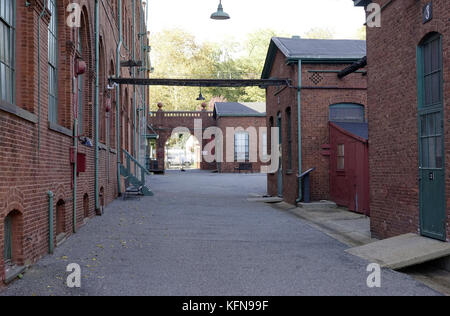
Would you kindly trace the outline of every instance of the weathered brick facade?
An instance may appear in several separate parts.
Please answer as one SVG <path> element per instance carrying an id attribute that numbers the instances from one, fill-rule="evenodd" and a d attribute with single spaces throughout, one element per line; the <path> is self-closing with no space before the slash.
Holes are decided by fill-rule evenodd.
<path id="1" fill-rule="evenodd" d="M 444 121 L 446 176 L 445 174 L 447 209 L 447 239 L 450 234 L 450 175 L 449 171 L 450 151 L 450 138 L 448 137 L 450 117 L 449 105 L 450 95 L 450 22 L 449 18 L 450 0 L 432 0 L 433 14 L 431 22 L 423 23 L 423 9 L 430 0 L 399 0 L 393 1 L 377 0 L 371 2 L 379 4 L 383 7 L 381 14 L 381 27 L 367 27 L 367 53 L 369 73 L 368 80 L 369 134 L 369 145 L 371 208 L 371 229 L 374 236 L 380 238 L 386 238 L 405 233 L 418 233 L 420 229 L 419 191 L 418 91 L 417 48 L 428 35 L 434 32 L 441 34 L 442 38 L 443 62 Z"/>
<path id="2" fill-rule="evenodd" d="M 82 226 L 87 218 L 95 216 L 95 150 L 78 143 L 78 151 L 86 155 L 86 171 L 77 177 L 76 220 L 74 225 L 73 198 L 73 166 L 70 161 L 70 151 L 73 145 L 74 108 L 78 108 L 73 82 L 77 47 L 76 40 L 77 28 L 69 28 L 65 22 L 69 14 L 66 9 L 69 4 L 75 2 L 80 4 L 82 9 L 80 34 L 83 50 L 81 58 L 87 63 L 87 70 L 83 77 L 82 93 L 83 97 L 82 134 L 93 140 L 95 136 L 94 88 L 95 76 L 99 76 L 100 81 L 99 98 L 99 201 L 100 207 L 109 203 L 118 196 L 117 173 L 117 153 L 122 151 L 116 147 L 116 129 L 115 90 L 112 90 L 112 110 L 106 113 L 107 95 L 107 78 L 116 74 L 116 51 L 118 43 L 118 14 L 117 1 L 100 1 L 100 72 L 95 72 L 94 1 L 82 0 L 78 1 L 56 0 L 57 12 L 58 56 L 58 97 L 56 122 L 49 123 L 49 76 L 48 27 L 51 17 L 46 5 L 47 1 L 32 0 L 29 7 L 26 1 L 15 1 L 16 26 L 15 37 L 15 101 L 11 103 L 0 99 L 0 254 L 0 287 L 5 277 L 4 246 L 5 234 L 5 218 L 9 215 L 12 220 L 12 263 L 19 265 L 31 265 L 49 251 L 49 191 L 54 193 L 54 213 L 53 224 L 55 231 L 69 236 L 75 229 Z M 132 31 L 132 1 L 123 1 L 124 45 L 120 54 L 130 60 L 133 42 L 136 46 L 136 59 L 143 60 L 142 42 L 148 45 L 146 36 L 138 36 L 145 20 L 141 1 L 136 1 L 136 19 L 134 39 L 130 38 Z M 121 87 L 121 129 L 129 140 L 125 143 L 125 137 L 121 136 L 123 148 L 135 154 L 132 140 L 135 121 L 132 99 L 143 100 L 147 98 L 145 89 L 137 89 L 134 97 L 133 87 Z M 132 76 L 128 68 L 122 68 L 121 76 Z M 57 243 L 55 232 L 53 243 Z M 125 88 L 129 91 L 126 99 Z"/>
<path id="3" fill-rule="evenodd" d="M 337 78 L 337 73 L 349 65 L 344 63 L 328 63 L 319 61 L 315 63 L 302 62 L 301 110 L 302 124 L 302 172 L 314 167 L 317 169 L 311 174 L 311 200 L 318 200 L 329 199 L 329 159 L 327 152 L 329 141 L 329 107 L 334 104 L 341 103 L 354 103 L 363 105 L 367 104 L 366 88 L 367 78 L 360 73 L 354 73 L 342 79 Z M 291 79 L 291 86 L 282 90 L 276 87 L 267 88 L 266 98 L 267 102 L 267 127 L 277 127 L 277 117 L 281 114 L 282 126 L 281 130 L 283 142 L 282 150 L 283 178 L 283 198 L 287 203 L 295 204 L 298 197 L 298 178 L 299 173 L 298 140 L 298 97 L 297 93 L 299 84 L 298 75 L 298 62 L 286 64 L 287 57 L 278 49 L 272 63 L 269 78 Z M 268 174 L 268 195 L 278 196 L 278 173 Z M 289 169 L 288 156 L 288 140 L 287 115 L 290 111 L 291 121 L 291 149 L 292 165 Z M 271 135 L 269 135 L 269 150 L 271 147 Z"/>

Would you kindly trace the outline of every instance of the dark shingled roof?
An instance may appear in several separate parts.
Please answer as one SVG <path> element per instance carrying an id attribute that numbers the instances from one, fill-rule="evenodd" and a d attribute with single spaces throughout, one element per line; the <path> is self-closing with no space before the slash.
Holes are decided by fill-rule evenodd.
<path id="1" fill-rule="evenodd" d="M 271 41 L 262 77 L 267 79 L 270 73 L 277 49 L 278 49 L 285 55 L 287 59 L 296 60 L 301 59 L 305 61 L 312 60 L 318 61 L 319 60 L 354 62 L 366 56 L 366 41 L 360 40 L 331 40 L 313 39 L 291 38 L 286 38 L 274 37 Z"/>
<path id="2" fill-rule="evenodd" d="M 235 102 L 216 102 L 215 104 L 214 113 L 216 117 L 231 116 L 246 116 L 250 117 L 255 116 L 266 116 L 265 109 L 265 103 L 248 103 L 244 104 Z"/>
<path id="3" fill-rule="evenodd" d="M 346 131 L 352 134 L 360 137 L 366 140 L 368 140 L 368 124 L 366 123 L 345 122 L 344 122 L 331 122 Z"/>

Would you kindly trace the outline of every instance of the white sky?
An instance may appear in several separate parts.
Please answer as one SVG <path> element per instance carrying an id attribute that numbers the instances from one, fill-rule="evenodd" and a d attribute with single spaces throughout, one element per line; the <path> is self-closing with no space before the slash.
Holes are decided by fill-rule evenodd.
<path id="1" fill-rule="evenodd" d="M 224 21 L 211 20 L 210 15 L 217 10 L 219 0 L 149 0 L 149 26 L 152 33 L 158 32 L 164 29 L 179 27 L 193 34 L 200 41 L 221 41 L 226 38 L 233 37 L 239 40 L 245 38 L 246 34 L 261 28 L 268 28 L 285 33 L 300 36 L 315 27 L 327 28 L 335 32 L 335 37 L 340 39 L 349 38 L 354 38 L 356 32 L 364 23 L 365 16 L 363 8 L 353 6 L 353 0 L 222 0 L 224 11 L 231 15 L 231 19 Z"/>

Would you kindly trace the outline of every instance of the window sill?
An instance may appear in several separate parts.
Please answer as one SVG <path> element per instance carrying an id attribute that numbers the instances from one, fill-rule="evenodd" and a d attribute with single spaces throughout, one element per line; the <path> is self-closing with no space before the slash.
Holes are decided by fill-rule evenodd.
<path id="1" fill-rule="evenodd" d="M 35 124 L 39 121 L 36 115 L 15 105 L 5 101 L 1 100 L 0 101 L 0 110 L 14 115 L 25 120 Z"/>
<path id="2" fill-rule="evenodd" d="M 294 173 L 294 171 L 290 169 L 286 171 L 286 175 L 293 175 Z"/>
<path id="3" fill-rule="evenodd" d="M 70 130 L 64 127 L 59 125 L 59 124 L 51 122 L 48 122 L 48 128 L 53 131 L 56 132 L 57 132 L 66 136 L 71 137 L 73 136 L 73 132 Z"/>

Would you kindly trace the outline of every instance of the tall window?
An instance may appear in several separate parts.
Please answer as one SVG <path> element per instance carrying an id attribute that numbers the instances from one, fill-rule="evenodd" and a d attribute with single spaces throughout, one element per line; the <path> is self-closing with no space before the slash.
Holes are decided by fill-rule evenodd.
<path id="1" fill-rule="evenodd" d="M 442 60 L 442 44 L 440 35 L 436 34 L 431 36 L 421 45 L 420 50 L 421 54 L 419 60 L 420 64 L 419 81 L 420 82 L 419 91 L 421 95 L 419 98 L 420 122 L 421 158 L 421 167 L 428 168 L 436 168 L 440 169 L 444 167 L 443 148 L 443 116 L 442 112 L 443 102 L 443 82 L 442 71 L 443 67 Z"/>
<path id="2" fill-rule="evenodd" d="M 78 114 L 79 134 L 82 135 L 83 133 L 83 108 L 84 110 L 83 102 L 84 104 L 83 95 L 83 75 L 79 75 L 78 78 Z M 82 44 L 81 32 L 81 28 L 78 28 L 77 45 L 77 50 L 80 56 L 82 56 L 83 49 Z"/>
<path id="3" fill-rule="evenodd" d="M 14 47 L 15 39 L 14 41 L 15 31 L 15 1 L 11 0 L 0 0 L 0 99 L 10 103 L 14 103 Z"/>
<path id="4" fill-rule="evenodd" d="M 58 49 L 57 26 L 57 17 L 56 0 L 48 0 L 48 8 L 51 14 L 50 22 L 48 28 L 48 61 L 49 65 L 48 70 L 49 79 L 48 94 L 49 94 L 48 119 L 50 122 L 57 123 L 58 119 L 58 114 L 57 110 L 58 105 L 57 92 L 58 78 L 57 73 Z"/>
<path id="5" fill-rule="evenodd" d="M 249 133 L 247 132 L 239 132 L 235 133 L 235 161 L 249 161 Z"/>
<path id="6" fill-rule="evenodd" d="M 287 128 L 288 156 L 288 169 L 291 170 L 292 170 L 292 125 L 291 110 L 289 107 L 286 112 L 287 120 Z"/>

